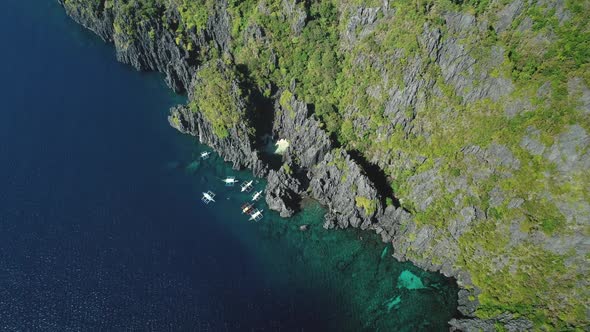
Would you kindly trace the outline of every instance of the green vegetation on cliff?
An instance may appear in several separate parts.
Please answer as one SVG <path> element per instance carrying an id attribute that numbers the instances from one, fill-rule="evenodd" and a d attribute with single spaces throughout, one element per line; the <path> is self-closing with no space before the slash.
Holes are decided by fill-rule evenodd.
<path id="1" fill-rule="evenodd" d="M 367 215 L 373 215 L 376 210 L 377 202 L 375 201 L 362 196 L 356 196 L 355 200 L 357 207 L 362 207 Z"/>
<path id="2" fill-rule="evenodd" d="M 212 9 L 214 5 L 214 0 L 176 0 L 171 2 L 176 4 L 176 8 L 180 14 L 181 18 L 182 29 L 190 30 L 195 29 L 196 31 L 200 31 L 204 29 L 209 17 L 209 13 Z"/>
<path id="3" fill-rule="evenodd" d="M 211 62 L 206 65 L 201 67 L 196 76 L 196 82 L 190 107 L 193 112 L 200 111 L 213 127 L 214 132 L 218 137 L 223 138 L 228 136 L 228 130 L 236 126 L 243 118 L 244 107 L 238 104 L 238 99 L 242 96 L 242 92 L 240 88 L 236 83 L 237 76 L 235 72 L 216 62 Z"/>

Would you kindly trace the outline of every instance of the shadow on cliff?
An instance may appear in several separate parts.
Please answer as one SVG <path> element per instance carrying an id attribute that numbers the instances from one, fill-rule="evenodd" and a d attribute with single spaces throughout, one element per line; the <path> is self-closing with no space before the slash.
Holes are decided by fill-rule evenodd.
<path id="1" fill-rule="evenodd" d="M 359 164 L 364 171 L 366 175 L 374 184 L 378 192 L 381 196 L 382 204 L 386 204 L 386 199 L 389 198 L 391 199 L 394 207 L 398 209 L 401 205 L 398 198 L 396 198 L 385 173 L 379 166 L 368 161 L 359 151 L 355 150 L 350 150 L 348 152 L 352 159 Z"/>
<path id="2" fill-rule="evenodd" d="M 341 148 L 342 146 L 335 132 L 332 132 L 328 130 L 324 130 L 324 131 L 328 136 L 332 145 L 333 150 L 334 149 Z M 314 115 L 318 120 L 325 124 L 325 119 L 322 118 L 316 111 L 316 107 L 313 103 L 309 103 L 308 102 L 307 107 L 309 111 L 308 116 Z M 335 109 L 333 109 L 333 112 L 335 113 L 339 112 Z"/>
<path id="3" fill-rule="evenodd" d="M 268 165 L 271 169 L 278 170 L 282 164 L 282 157 L 268 151 L 268 147 L 272 134 L 273 124 L 275 120 L 274 103 L 270 97 L 265 97 L 261 91 L 255 86 L 257 86 L 252 80 L 250 70 L 244 64 L 237 64 L 236 69 L 242 77 L 241 84 L 242 91 L 247 91 L 249 98 L 247 107 L 250 122 L 256 132 L 256 147 L 260 153 L 260 157 L 264 163 Z M 269 89 L 273 92 L 276 92 L 276 87 L 270 85 Z"/>

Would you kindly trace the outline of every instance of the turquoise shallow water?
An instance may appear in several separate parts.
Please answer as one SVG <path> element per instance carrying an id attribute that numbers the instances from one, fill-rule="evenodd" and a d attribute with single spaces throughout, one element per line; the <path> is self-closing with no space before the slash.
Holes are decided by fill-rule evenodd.
<path id="1" fill-rule="evenodd" d="M 197 161 L 185 161 L 186 166 L 183 171 L 192 175 L 194 187 L 215 192 L 218 199 L 217 203 L 208 205 L 207 209 L 215 210 L 215 214 L 231 233 L 236 235 L 258 260 L 257 269 L 271 282 L 305 303 L 307 297 L 309 309 L 314 311 L 315 296 L 322 293 L 330 295 L 321 301 L 320 312 L 327 307 L 336 309 L 322 317 L 327 325 L 333 329 L 362 330 L 408 331 L 425 330 L 447 330 L 446 322 L 455 315 L 457 287 L 452 281 L 437 274 L 425 272 L 409 263 L 400 263 L 391 257 L 392 249 L 390 245 L 382 243 L 376 234 L 351 229 L 335 231 L 329 231 L 322 228 L 324 209 L 311 200 L 301 214 L 289 219 L 280 218 L 277 213 L 268 210 L 264 202 L 258 202 L 256 207 L 264 210 L 265 219 L 257 223 L 248 222 L 240 210 L 242 203 L 250 200 L 251 194 L 239 193 L 239 184 L 232 188 L 225 187 L 219 179 L 229 176 L 235 176 L 242 182 L 253 178 L 248 171 L 234 171 L 216 157 L 203 161 L 198 160 L 199 151 L 208 151 L 208 147 L 198 146 L 192 154 Z M 258 179 L 252 191 L 264 189 L 265 181 Z M 307 231 L 300 231 L 301 225 L 310 225 Z"/>
<path id="2" fill-rule="evenodd" d="M 401 264 L 390 258 L 391 251 L 373 235 L 352 230 L 327 232 L 321 228 L 323 209 L 313 202 L 303 213 L 287 221 L 264 208 L 266 218 L 257 224 L 247 222 L 239 210 L 246 197 L 224 187 L 219 179 L 232 173 L 242 180 L 252 177 L 248 171 L 235 172 L 215 156 L 202 163 L 198 154 L 206 148 L 169 127 L 166 121 L 168 108 L 184 100 L 167 90 L 159 75 L 138 73 L 114 60 L 113 49 L 68 19 L 54 0 L 6 0 L 0 13 L 0 36 L 5 46 L 0 56 L 0 210 L 0 329 L 54 331 L 104 330 L 159 331 L 240 331 L 244 330 L 281 331 L 442 330 L 456 309 L 456 287 L 437 274 L 426 273 L 407 263 Z M 407 270 L 420 280 L 423 287 L 398 287 L 398 279 Z M 203 190 L 216 190 L 218 203 L 206 207 L 199 200 Z M 298 231 L 301 224 L 310 224 L 308 232 Z M 265 183 L 259 180 L 255 189 L 262 189 Z"/>

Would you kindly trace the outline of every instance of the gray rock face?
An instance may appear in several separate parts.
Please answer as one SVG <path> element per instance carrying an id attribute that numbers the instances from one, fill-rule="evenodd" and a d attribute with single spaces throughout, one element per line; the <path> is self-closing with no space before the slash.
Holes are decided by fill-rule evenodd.
<path id="1" fill-rule="evenodd" d="M 402 127 L 406 133 L 410 133 L 413 128 L 412 121 L 419 110 L 424 109 L 427 98 L 427 93 L 433 88 L 435 81 L 423 73 L 428 66 L 417 56 L 404 70 L 403 82 L 404 87 L 394 87 L 389 93 L 389 98 L 386 103 L 384 113 L 389 118 L 392 127 Z M 421 42 L 425 44 L 429 51 L 429 55 L 433 60 L 439 56 L 441 35 L 440 29 L 430 29 L 426 27 L 423 33 L 420 37 Z"/>
<path id="2" fill-rule="evenodd" d="M 540 134 L 541 134 L 539 130 L 532 127 L 528 127 L 525 135 L 522 139 L 520 145 L 520 146 L 528 151 L 534 155 L 540 155 L 544 152 L 546 147 L 540 142 Z"/>
<path id="3" fill-rule="evenodd" d="M 81 6 L 69 6 L 65 4 L 65 0 L 57 0 L 65 9 L 67 14 L 79 24 L 92 31 L 105 41 L 113 42 L 114 28 L 113 24 L 114 20 L 114 15 L 112 11 L 102 10 L 97 5 L 91 8 L 85 8 Z"/>
<path id="4" fill-rule="evenodd" d="M 344 228 L 351 226 L 366 229 L 374 222 L 374 217 L 382 213 L 381 198 L 374 185 L 361 168 L 345 151 L 332 149 L 331 141 L 314 116 L 310 115 L 306 105 L 302 102 L 293 97 L 283 105 L 275 104 L 276 111 L 273 132 L 276 138 L 286 139 L 291 143 L 287 151 L 286 159 L 293 159 L 302 170 L 306 170 L 312 197 L 327 207 L 329 211 L 326 217 L 325 228 L 331 228 L 337 227 Z M 367 203 L 368 211 L 358 205 L 357 198 Z M 288 214 L 283 207 L 283 203 L 278 203 L 278 210 Z M 297 192 L 296 188 L 291 188 L 291 192 Z M 275 202 L 276 198 L 272 197 L 271 202 Z"/>
<path id="5" fill-rule="evenodd" d="M 68 5 L 62 0 L 57 0 L 63 5 L 68 15 L 72 17 L 75 21 L 99 35 L 103 40 L 114 43 L 116 47 L 116 56 L 119 61 L 131 65 L 138 70 L 147 71 L 158 71 L 164 73 L 166 83 L 176 92 L 187 92 L 198 64 L 193 62 L 191 55 L 210 47 L 208 43 L 212 41 L 222 50 L 228 50 L 231 33 L 226 0 L 217 1 L 206 25 L 205 29 L 197 33 L 191 31 L 187 32 L 186 41 L 176 42 L 176 35 L 163 24 L 172 24 L 180 19 L 179 13 L 166 11 L 163 16 L 163 20 L 154 20 L 142 21 L 135 26 L 133 35 L 129 35 L 114 28 L 117 22 L 127 22 L 132 21 L 121 8 L 124 4 L 118 1 L 114 1 L 111 7 L 97 7 L 94 12 L 79 5 Z M 189 42 L 192 48 L 187 47 Z"/>
<path id="6" fill-rule="evenodd" d="M 270 209 L 278 211 L 281 217 L 289 217 L 299 210 L 299 205 L 303 189 L 300 181 L 296 179 L 287 173 L 283 167 L 277 171 L 270 170 L 267 177 L 268 183 L 266 189 L 266 201 Z"/>
<path id="7" fill-rule="evenodd" d="M 532 109 L 532 106 L 529 100 L 525 99 L 518 99 L 508 102 L 505 106 L 505 113 L 508 118 L 511 118 L 517 115 L 517 114 L 525 112 Z"/>
<path id="8" fill-rule="evenodd" d="M 300 35 L 304 27 L 307 18 L 307 14 L 301 5 L 300 6 L 301 1 L 295 0 L 283 0 L 282 3 L 283 7 L 283 11 L 291 23 L 291 29 L 295 35 Z"/>
<path id="9" fill-rule="evenodd" d="M 590 89 L 586 86 L 581 78 L 571 78 L 568 82 L 568 91 L 569 95 L 578 100 L 578 109 L 587 114 L 590 114 Z"/>
<path id="10" fill-rule="evenodd" d="M 207 22 L 206 27 L 202 33 L 198 35 L 190 34 L 189 37 L 200 48 L 206 47 L 205 41 L 212 40 L 220 50 L 224 52 L 229 52 L 231 37 L 231 18 L 227 9 L 228 7 L 228 0 L 216 0 L 213 10 L 209 12 L 209 18 Z"/>
<path id="11" fill-rule="evenodd" d="M 498 19 L 494 26 L 496 33 L 500 33 L 506 30 L 512 23 L 517 16 L 523 11 L 524 7 L 524 0 L 517 0 L 513 1 L 504 7 L 498 14 Z"/>
<path id="12" fill-rule="evenodd" d="M 571 13 L 566 8 L 566 0 L 537 0 L 537 4 L 545 8 L 544 13 L 547 14 L 551 13 L 551 11 L 555 11 L 555 16 L 558 20 L 561 26 L 565 22 L 571 18 Z"/>
<path id="13" fill-rule="evenodd" d="M 117 52 L 116 53 L 117 59 L 121 62 L 129 64 L 138 70 L 145 71 L 159 71 L 165 74 L 165 81 L 172 89 L 178 92 L 183 92 L 187 90 L 189 86 L 193 75 L 196 68 L 188 63 L 189 52 L 175 44 L 175 36 L 168 30 L 164 28 L 160 22 L 151 22 L 149 23 L 138 25 L 136 29 L 136 33 L 133 37 L 123 34 L 114 33 L 113 37 Z M 154 37 L 150 37 L 151 32 Z"/>
<path id="14" fill-rule="evenodd" d="M 320 123 L 312 116 L 310 116 L 307 106 L 304 102 L 296 100 L 296 98 L 292 97 L 286 108 L 282 107 L 277 100 L 275 104 L 275 118 L 273 126 L 273 135 L 278 139 L 285 139 L 291 142 L 288 151 L 297 159 L 297 163 L 305 168 L 310 168 L 320 162 L 324 157 L 332 148 L 332 144 L 328 136 L 320 126 Z"/>
<path id="15" fill-rule="evenodd" d="M 503 314 L 493 319 L 486 320 L 482 319 L 453 319 L 449 322 L 451 326 L 450 331 L 477 332 L 483 331 L 484 332 L 495 332 L 497 323 L 503 325 L 506 330 L 512 332 L 529 331 L 533 329 L 533 324 L 528 320 L 521 318 L 515 318 L 511 315 L 507 314 Z"/>
<path id="16" fill-rule="evenodd" d="M 374 8 L 362 7 L 357 7 L 355 12 L 351 16 L 348 23 L 344 37 L 348 44 L 352 44 L 358 39 L 363 37 L 370 33 L 374 28 L 373 23 L 377 20 L 377 15 L 381 8 L 379 7 Z"/>
<path id="17" fill-rule="evenodd" d="M 590 137 L 582 127 L 578 125 L 571 125 L 569 129 L 558 137 L 554 145 L 547 150 L 544 155 L 547 159 L 553 162 L 557 165 L 559 171 L 565 175 L 572 172 L 586 170 L 590 169 L 590 152 L 584 148 L 590 145 Z"/>
<path id="18" fill-rule="evenodd" d="M 351 226 L 357 228 L 366 229 L 373 223 L 375 216 L 382 214 L 381 199 L 373 184 L 363 172 L 361 167 L 351 159 L 347 153 L 341 150 L 334 150 L 325 156 L 324 160 L 311 169 L 309 173 L 310 180 L 310 187 L 313 197 L 317 198 L 321 203 L 328 207 L 328 213 L 332 215 L 334 219 L 326 220 L 325 227 L 330 228 L 336 227 L 345 228 Z M 362 202 L 367 202 L 364 207 Z"/>
<path id="19" fill-rule="evenodd" d="M 472 296 L 471 292 L 467 291 L 468 290 L 461 289 L 458 294 L 459 311 L 464 315 L 468 316 L 472 316 L 475 312 L 479 303 L 476 298 L 473 300 L 470 299 L 470 296 Z"/>
<path id="20" fill-rule="evenodd" d="M 494 143 L 484 149 L 478 146 L 468 146 L 463 149 L 465 159 L 473 162 L 468 166 L 470 174 L 471 172 L 475 179 L 487 179 L 493 172 L 503 177 L 507 177 L 511 175 L 511 170 L 516 170 L 520 168 L 520 162 L 506 146 Z M 485 168 L 482 168 L 481 165 L 489 165 Z"/>
<path id="21" fill-rule="evenodd" d="M 504 50 L 500 47 L 492 47 L 490 56 L 478 61 L 477 65 L 485 70 L 476 70 L 476 59 L 471 56 L 469 46 L 465 44 L 462 40 L 471 31 L 478 29 L 475 19 L 471 16 L 466 14 L 453 14 L 446 17 L 447 23 L 451 28 L 456 30 L 457 37 L 448 38 L 442 42 L 438 61 L 445 83 L 450 84 L 454 87 L 458 95 L 460 95 L 465 103 L 469 103 L 486 98 L 496 101 L 512 92 L 514 88 L 511 80 L 501 77 L 492 77 L 489 72 L 494 68 L 500 65 L 504 60 Z"/>
<path id="22" fill-rule="evenodd" d="M 410 214 L 404 210 L 400 208 L 396 208 L 392 206 L 388 206 L 384 211 L 383 215 L 378 217 L 378 223 L 374 227 L 375 231 L 382 237 L 383 242 L 392 242 L 394 237 L 401 233 L 400 229 L 402 224 L 404 225 L 410 222 L 412 218 Z"/>

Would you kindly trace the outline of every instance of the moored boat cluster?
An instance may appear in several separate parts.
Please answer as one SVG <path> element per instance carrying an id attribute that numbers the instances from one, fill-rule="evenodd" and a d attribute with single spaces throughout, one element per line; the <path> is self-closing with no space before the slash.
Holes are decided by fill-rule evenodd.
<path id="1" fill-rule="evenodd" d="M 244 203 L 241 207 L 242 213 L 248 215 L 250 221 L 259 221 L 263 218 L 262 209 L 256 208 L 254 204 L 262 197 L 263 190 L 253 192 L 250 202 Z M 215 198 L 216 194 L 210 190 L 206 192 L 203 192 L 201 200 L 206 204 L 215 203 Z M 254 180 L 250 180 L 243 183 L 240 187 L 240 192 L 250 192 L 253 188 Z M 221 181 L 228 187 L 232 187 L 239 182 L 234 176 L 230 176 Z M 207 159 L 210 154 L 206 152 L 201 153 L 201 158 Z"/>

